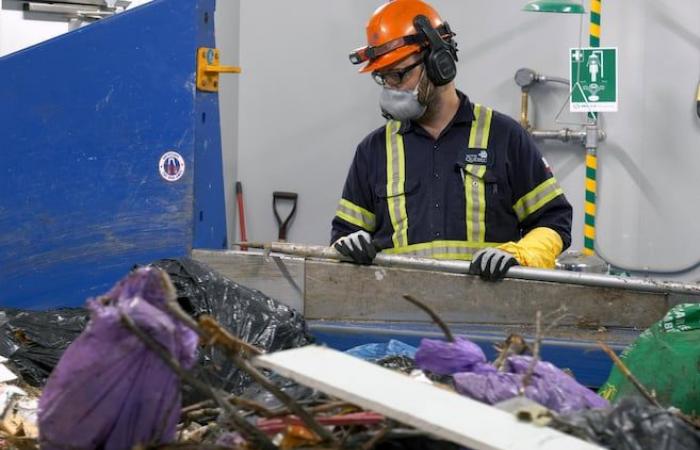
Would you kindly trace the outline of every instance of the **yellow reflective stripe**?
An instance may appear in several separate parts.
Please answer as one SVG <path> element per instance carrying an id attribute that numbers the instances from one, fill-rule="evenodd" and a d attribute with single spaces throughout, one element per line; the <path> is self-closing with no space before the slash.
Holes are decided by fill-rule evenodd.
<path id="1" fill-rule="evenodd" d="M 466 241 L 479 242 L 485 241 L 485 232 L 486 228 L 485 219 L 485 203 L 486 205 L 484 175 L 486 171 L 486 166 L 468 164 L 466 167 L 464 185 L 465 185 L 466 213 Z"/>
<path id="2" fill-rule="evenodd" d="M 485 182 L 483 177 L 486 171 L 486 167 L 483 167 L 479 181 L 478 188 L 478 234 L 476 235 L 474 241 L 481 242 L 485 241 L 486 227 L 486 205 L 485 186 Z"/>
<path id="3" fill-rule="evenodd" d="M 490 133 L 490 129 L 493 111 L 489 108 L 486 108 L 486 117 L 484 123 L 482 127 L 482 135 L 483 135 L 480 148 L 486 149 L 488 146 L 488 142 Z"/>
<path id="4" fill-rule="evenodd" d="M 374 214 L 365 209 L 360 207 L 345 199 L 341 199 L 338 208 L 336 212 L 336 216 L 346 221 L 347 222 L 362 228 L 368 231 L 374 231 L 376 224 L 376 218 Z"/>
<path id="5" fill-rule="evenodd" d="M 474 119 L 471 126 L 469 141 L 469 148 L 487 149 L 488 143 L 490 132 L 490 127 L 493 113 L 492 109 L 483 106 L 479 104 L 474 104 Z"/>
<path id="6" fill-rule="evenodd" d="M 466 227 L 466 237 L 467 241 L 484 242 L 486 233 L 485 216 L 485 185 L 483 177 L 486 170 L 486 166 L 467 165 L 465 172 Z M 468 148 L 487 149 L 493 110 L 479 104 L 474 104 L 474 119 L 471 125 Z"/>
<path id="7" fill-rule="evenodd" d="M 390 216 L 393 228 L 392 240 L 394 247 L 402 247 L 408 244 L 407 232 L 408 228 L 408 221 L 406 209 L 405 188 L 405 160 L 404 145 L 402 137 L 398 132 L 402 123 L 398 121 L 389 121 L 386 126 L 387 180 L 387 199 Z"/>
<path id="8" fill-rule="evenodd" d="M 469 141 L 469 148 L 476 148 L 476 139 L 478 132 L 478 126 L 481 121 L 480 120 L 482 106 L 478 104 L 475 104 L 473 113 L 475 118 L 472 122 L 471 127 Z"/>
<path id="9" fill-rule="evenodd" d="M 430 242 L 408 245 L 408 246 L 383 250 L 383 253 L 389 254 L 404 255 L 438 259 L 451 259 L 470 260 L 475 252 L 486 247 L 495 247 L 503 243 L 485 242 L 453 241 L 434 241 Z"/>
<path id="10" fill-rule="evenodd" d="M 523 221 L 526 217 L 535 212 L 550 201 L 563 194 L 563 191 L 558 184 L 557 180 L 553 176 L 534 188 L 534 189 L 517 201 L 513 208 L 517 216 L 519 221 Z"/>

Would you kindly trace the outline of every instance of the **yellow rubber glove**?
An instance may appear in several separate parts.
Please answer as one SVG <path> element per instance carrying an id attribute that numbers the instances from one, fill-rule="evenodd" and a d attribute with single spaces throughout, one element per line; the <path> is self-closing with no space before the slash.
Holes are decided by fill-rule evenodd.
<path id="1" fill-rule="evenodd" d="M 497 248 L 512 254 L 516 259 L 520 265 L 530 267 L 551 269 L 555 267 L 555 263 L 556 257 L 563 251 L 563 243 L 559 234 L 555 231 L 546 227 L 539 227 L 532 230 L 517 242 L 508 242 L 497 247 Z"/>

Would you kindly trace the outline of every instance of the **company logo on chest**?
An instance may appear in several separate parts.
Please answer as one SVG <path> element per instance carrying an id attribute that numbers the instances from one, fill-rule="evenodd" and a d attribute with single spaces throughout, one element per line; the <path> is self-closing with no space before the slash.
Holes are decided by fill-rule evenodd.
<path id="1" fill-rule="evenodd" d="M 467 148 L 464 158 L 464 164 L 472 164 L 483 165 L 487 164 L 488 156 L 488 152 L 483 149 L 475 149 Z"/>

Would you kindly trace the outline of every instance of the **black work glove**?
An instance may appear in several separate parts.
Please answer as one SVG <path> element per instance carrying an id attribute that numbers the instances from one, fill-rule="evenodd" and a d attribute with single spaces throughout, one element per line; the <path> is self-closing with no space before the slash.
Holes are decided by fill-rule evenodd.
<path id="1" fill-rule="evenodd" d="M 503 279 L 510 267 L 519 264 L 513 255 L 497 248 L 492 247 L 480 250 L 474 256 L 469 269 L 469 274 L 478 275 L 483 279 L 489 281 L 495 281 Z"/>
<path id="2" fill-rule="evenodd" d="M 370 265 L 377 254 L 377 247 L 373 242 L 369 233 L 365 231 L 358 231 L 356 232 L 338 239 L 333 245 L 336 250 L 343 255 L 351 258 L 356 264 Z"/>

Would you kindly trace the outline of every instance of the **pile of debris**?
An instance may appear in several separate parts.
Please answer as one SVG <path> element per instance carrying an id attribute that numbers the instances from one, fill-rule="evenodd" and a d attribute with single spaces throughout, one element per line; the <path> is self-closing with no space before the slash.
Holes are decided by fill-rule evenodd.
<path id="1" fill-rule="evenodd" d="M 360 347 L 344 353 L 312 345 L 303 316 L 259 292 L 245 288 L 192 260 L 163 260 L 132 271 L 105 295 L 88 301 L 86 309 L 27 312 L 7 310 L 0 320 L 0 354 L 10 358 L 0 365 L 0 447 L 56 449 L 195 448 L 287 449 L 302 448 L 364 449 L 463 448 L 517 448 L 620 449 L 687 449 L 700 447 L 700 432 L 689 417 L 650 402 L 623 399 L 613 407 L 561 369 L 539 359 L 539 342 L 528 343 L 513 334 L 500 347 L 500 357 L 489 363 L 479 346 L 452 333 L 433 311 L 410 296 L 406 299 L 427 311 L 445 333 L 445 340 L 424 339 L 418 349 L 396 341 Z"/>
<path id="2" fill-rule="evenodd" d="M 7 448 L 13 446 L 22 447 L 24 443 L 32 444 L 38 437 L 37 415 L 39 391 L 27 385 L 23 386 L 17 376 L 5 366 L 6 358 L 0 356 L 0 448 Z"/>

